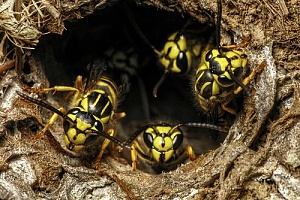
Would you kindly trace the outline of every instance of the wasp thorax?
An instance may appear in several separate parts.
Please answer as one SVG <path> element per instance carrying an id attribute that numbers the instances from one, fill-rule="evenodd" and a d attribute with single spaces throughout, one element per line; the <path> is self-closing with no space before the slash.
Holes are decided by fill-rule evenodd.
<path id="1" fill-rule="evenodd" d="M 113 110 L 112 100 L 109 95 L 108 95 L 101 90 L 99 92 L 97 89 L 97 92 L 93 92 L 88 95 L 83 97 L 79 103 L 79 106 L 83 108 L 83 110 L 85 110 L 90 114 L 96 116 L 100 116 L 101 120 L 103 123 L 107 123 L 110 120 Z"/>

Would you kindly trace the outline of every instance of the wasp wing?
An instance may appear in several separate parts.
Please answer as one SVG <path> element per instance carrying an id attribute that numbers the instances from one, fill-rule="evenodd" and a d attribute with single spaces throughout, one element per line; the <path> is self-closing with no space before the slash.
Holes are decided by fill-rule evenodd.
<path id="1" fill-rule="evenodd" d="M 97 83 L 97 82 L 100 78 L 101 74 L 102 76 L 103 71 L 106 71 L 108 64 L 106 59 L 102 57 L 101 57 L 94 60 L 90 63 L 87 65 L 87 69 L 89 72 L 89 76 L 87 79 L 87 83 L 85 87 L 85 91 L 89 91 L 88 90 L 93 88 Z"/>

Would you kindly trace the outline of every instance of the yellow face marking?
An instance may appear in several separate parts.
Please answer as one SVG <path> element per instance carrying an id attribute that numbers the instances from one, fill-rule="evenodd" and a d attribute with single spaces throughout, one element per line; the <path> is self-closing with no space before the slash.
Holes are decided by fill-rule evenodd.
<path id="1" fill-rule="evenodd" d="M 70 145 L 70 141 L 67 135 L 65 133 L 64 137 L 65 143 L 67 147 L 68 149 Z"/>
<path id="2" fill-rule="evenodd" d="M 170 126 L 166 125 L 167 126 L 158 126 L 152 127 L 147 129 L 146 132 L 152 135 L 153 141 L 151 152 L 152 158 L 157 162 L 166 162 L 171 159 L 174 155 L 175 152 L 173 144 L 176 136 L 182 134 L 182 132 L 177 129 L 173 130 L 174 129 Z"/>
<path id="3" fill-rule="evenodd" d="M 180 53 L 180 49 L 178 49 L 176 45 L 173 41 L 171 42 L 167 42 L 165 46 L 163 52 L 164 50 L 164 55 L 169 57 L 171 60 L 176 59 L 179 53 Z M 169 51 L 169 52 L 167 55 L 166 53 Z M 169 50 L 170 48 L 170 52 Z"/>
<path id="4" fill-rule="evenodd" d="M 181 73 L 181 70 L 177 67 L 178 65 L 177 66 L 177 62 L 178 61 L 174 60 L 174 63 L 171 69 L 172 72 L 175 73 Z"/>
<path id="5" fill-rule="evenodd" d="M 68 138 L 68 139 L 70 143 L 79 144 L 84 144 L 86 140 L 87 137 L 86 136 L 84 133 L 78 133 L 75 128 L 71 128 L 66 132 L 68 133 L 65 133 Z"/>
<path id="6" fill-rule="evenodd" d="M 165 68 L 167 69 L 171 62 L 170 60 L 165 58 L 166 57 L 162 57 L 161 59 L 160 57 L 160 61 Z"/>
<path id="7" fill-rule="evenodd" d="M 84 149 L 84 145 L 75 145 L 73 151 L 77 152 L 81 150 L 83 147 Z"/>
<path id="8" fill-rule="evenodd" d="M 213 58 L 219 56 L 220 54 L 218 49 L 212 49 L 211 53 L 212 51 L 212 56 Z"/>
<path id="9" fill-rule="evenodd" d="M 160 136 L 156 136 L 158 137 L 154 138 L 153 145 L 155 149 L 159 149 L 159 151 L 167 151 L 173 147 L 173 143 L 172 139 L 168 136 L 163 138 Z"/>
<path id="10" fill-rule="evenodd" d="M 76 117 L 77 119 L 76 115 L 72 114 L 69 114 L 68 117 L 73 121 L 75 121 Z"/>
<path id="11" fill-rule="evenodd" d="M 174 154 L 174 150 L 170 150 L 166 152 L 165 151 L 164 158 L 164 162 L 166 162 L 172 158 Z"/>
<path id="12" fill-rule="evenodd" d="M 158 151 L 154 149 L 152 149 L 151 152 L 152 157 L 156 162 L 160 163 L 161 152 Z"/>
<path id="13" fill-rule="evenodd" d="M 174 154 L 174 150 L 170 149 L 172 150 L 167 151 L 162 153 L 162 152 L 155 150 L 157 149 L 152 149 L 151 154 L 152 152 L 152 157 L 155 161 L 159 163 L 160 162 L 166 162 L 172 158 Z M 162 160 L 161 161 L 161 156 L 164 155 L 164 159 Z"/>
<path id="14" fill-rule="evenodd" d="M 168 132 L 172 129 L 171 128 L 170 126 L 155 126 L 155 128 L 156 130 L 152 129 L 154 128 L 148 128 L 147 131 L 148 133 L 148 129 L 150 133 L 151 132 L 156 135 L 156 133 L 170 133 Z"/>

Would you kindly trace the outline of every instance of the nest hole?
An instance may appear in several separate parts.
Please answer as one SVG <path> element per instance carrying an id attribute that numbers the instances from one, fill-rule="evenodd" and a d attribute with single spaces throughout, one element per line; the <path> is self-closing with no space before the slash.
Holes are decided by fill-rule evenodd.
<path id="1" fill-rule="evenodd" d="M 85 77 L 90 76 L 86 66 L 94 60 L 100 57 L 111 59 L 110 56 L 114 56 L 112 52 L 121 51 L 136 56 L 137 67 L 132 70 L 125 64 L 125 68 L 116 69 L 118 74 L 129 73 L 130 91 L 127 95 L 121 97 L 118 110 L 128 115 L 123 119 L 119 120 L 120 127 L 117 138 L 124 141 L 140 127 L 147 124 L 166 123 L 171 124 L 195 122 L 207 123 L 207 117 L 197 108 L 191 86 L 189 76 L 169 76 L 159 89 L 157 98 L 153 97 L 152 92 L 154 86 L 163 74 L 163 67 L 159 64 L 158 57 L 149 45 L 137 32 L 134 26 L 138 26 L 142 33 L 156 49 L 161 50 L 168 37 L 173 33 L 187 27 L 196 34 L 201 34 L 208 38 L 215 26 L 209 22 L 202 24 L 185 13 L 165 11 L 149 6 L 130 3 L 126 5 L 122 2 L 96 10 L 93 13 L 80 20 L 65 22 L 66 30 L 62 35 L 50 34 L 41 37 L 40 42 L 33 53 L 33 57 L 41 62 L 51 86 L 58 85 L 66 85 L 71 86 L 78 75 Z M 193 147 L 198 155 L 218 147 L 227 135 L 211 130 L 195 128 L 186 128 L 185 133 L 185 142 Z M 111 58 L 116 62 L 123 62 L 126 57 Z M 128 12 L 136 19 L 135 25 L 128 16 Z M 123 82 L 122 76 L 118 76 L 117 82 Z M 130 162 L 129 154 L 123 155 Z"/>

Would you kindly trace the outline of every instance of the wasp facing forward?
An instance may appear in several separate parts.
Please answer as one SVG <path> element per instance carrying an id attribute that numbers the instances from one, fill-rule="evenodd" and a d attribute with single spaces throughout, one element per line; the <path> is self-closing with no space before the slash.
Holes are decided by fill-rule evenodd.
<path id="1" fill-rule="evenodd" d="M 115 126 L 116 128 L 116 120 L 125 116 L 125 113 L 116 113 L 118 97 L 118 89 L 114 83 L 109 78 L 101 75 L 103 69 L 99 70 L 99 69 L 92 68 L 89 82 L 83 81 L 81 76 L 77 77 L 74 87 L 64 86 L 56 86 L 51 88 L 33 89 L 34 88 L 27 89 L 33 92 L 64 91 L 69 92 L 68 97 L 72 96 L 69 106 L 69 109 L 66 113 L 63 107 L 57 109 L 48 104 L 30 97 L 22 93 L 17 92 L 20 96 L 30 101 L 54 112 L 49 121 L 39 134 L 34 137 L 41 138 L 50 127 L 57 119 L 59 115 L 64 118 L 63 126 L 65 133 L 64 138 L 66 146 L 68 149 L 74 152 L 79 152 L 87 145 L 87 141 L 94 136 L 102 136 L 106 138 L 101 146 L 101 150 L 96 160 L 96 164 L 100 163 L 101 157 L 111 140 L 121 146 L 125 147 L 121 142 L 114 137 L 116 133 Z M 96 65 L 103 65 L 102 61 Z"/>
<path id="2" fill-rule="evenodd" d="M 188 145 L 184 148 L 183 147 L 184 132 L 179 128 L 184 126 L 189 127 L 204 128 L 211 129 L 227 133 L 228 129 L 214 125 L 198 123 L 192 123 L 172 125 L 165 123 L 159 124 L 147 125 L 138 129 L 127 141 L 125 145 L 131 145 L 131 151 L 132 169 L 136 171 L 138 159 L 139 158 L 152 166 L 153 169 L 157 172 L 168 171 L 176 169 L 178 165 L 183 163 L 188 157 L 191 161 L 197 158 L 194 152 L 192 147 Z M 137 136 L 143 134 L 142 138 Z"/>
<path id="3" fill-rule="evenodd" d="M 233 109 L 226 106 L 233 100 L 233 96 L 239 93 L 242 89 L 248 93 L 249 93 L 246 86 L 250 80 L 254 78 L 256 74 L 263 70 L 266 64 L 265 62 L 261 63 L 258 67 L 251 72 L 249 76 L 245 78 L 245 74 L 247 62 L 247 55 L 241 51 L 235 49 L 244 45 L 249 41 L 245 41 L 240 44 L 227 46 L 220 46 L 220 28 L 222 9 L 221 0 L 218 0 L 218 13 L 216 29 L 216 33 L 214 34 L 216 46 L 209 44 L 203 52 L 202 52 L 200 65 L 195 71 L 195 75 L 193 79 L 193 91 L 195 92 L 197 100 L 201 108 L 207 113 L 219 116 L 223 114 L 225 111 L 230 113 L 236 115 L 236 111 Z"/>

